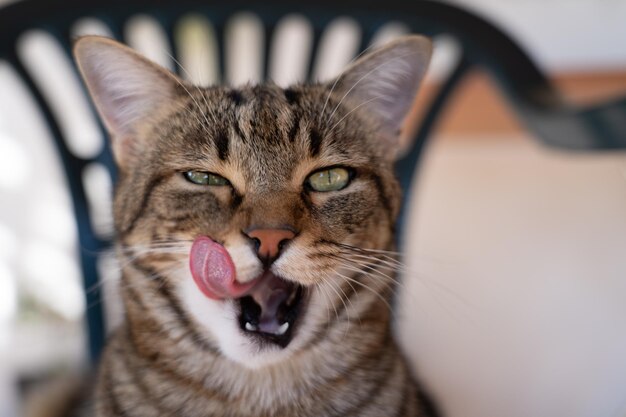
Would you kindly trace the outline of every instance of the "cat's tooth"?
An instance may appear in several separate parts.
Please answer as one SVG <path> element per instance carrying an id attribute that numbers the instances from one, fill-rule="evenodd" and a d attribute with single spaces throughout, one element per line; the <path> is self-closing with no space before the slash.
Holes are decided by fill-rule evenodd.
<path id="1" fill-rule="evenodd" d="M 246 322 L 245 325 L 245 329 L 249 331 L 257 331 L 257 326 L 254 325 L 249 322 Z"/>
<path id="2" fill-rule="evenodd" d="M 281 335 L 285 334 L 289 327 L 289 323 L 288 322 L 284 322 L 277 330 L 277 335 Z"/>

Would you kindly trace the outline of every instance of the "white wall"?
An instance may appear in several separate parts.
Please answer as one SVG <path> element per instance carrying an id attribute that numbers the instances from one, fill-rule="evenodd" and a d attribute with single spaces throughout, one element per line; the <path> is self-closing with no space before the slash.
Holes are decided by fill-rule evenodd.
<path id="1" fill-rule="evenodd" d="M 527 49 L 540 65 L 550 72 L 575 70 L 579 71 L 603 69 L 626 70 L 626 1 L 622 0 L 447 0 L 451 3 L 462 5 L 489 18 L 510 34 Z"/>
<path id="2" fill-rule="evenodd" d="M 415 211 L 409 234 L 409 268 L 401 294 L 400 333 L 408 353 L 450 417 L 626 417 L 626 214 L 626 154 L 588 155 L 559 153 L 542 148 L 529 138 L 466 138 L 453 141 L 436 141 L 428 151 L 422 167 L 418 191 L 414 196 Z"/>

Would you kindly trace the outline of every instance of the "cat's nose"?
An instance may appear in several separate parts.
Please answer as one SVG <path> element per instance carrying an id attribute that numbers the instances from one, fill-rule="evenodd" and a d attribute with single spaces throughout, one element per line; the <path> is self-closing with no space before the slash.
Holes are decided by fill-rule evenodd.
<path id="1" fill-rule="evenodd" d="M 295 233 L 291 230 L 282 228 L 270 229 L 255 228 L 253 229 L 249 229 L 244 232 L 247 236 L 255 242 L 258 256 L 262 261 L 271 263 L 273 261 L 278 257 L 283 246 L 289 241 L 295 237 Z"/>

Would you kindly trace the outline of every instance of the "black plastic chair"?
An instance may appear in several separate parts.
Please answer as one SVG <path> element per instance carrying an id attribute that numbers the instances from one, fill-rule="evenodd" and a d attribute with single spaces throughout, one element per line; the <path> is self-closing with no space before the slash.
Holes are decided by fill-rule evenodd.
<path id="1" fill-rule="evenodd" d="M 75 155 L 68 146 L 67 137 L 50 102 L 21 58 L 18 49 L 19 40 L 26 32 L 34 29 L 46 31 L 54 37 L 69 56 L 72 43 L 71 27 L 79 18 L 90 17 L 102 20 L 117 39 L 125 41 L 125 24 L 136 14 L 152 16 L 163 26 L 173 55 L 178 56 L 175 39 L 175 27 L 181 18 L 191 12 L 204 16 L 213 26 L 218 44 L 218 66 L 221 74 L 225 73 L 225 40 L 228 20 L 238 12 L 247 11 L 256 15 L 262 22 L 266 44 L 270 42 L 278 24 L 283 17 L 294 13 L 305 17 L 314 28 L 308 77 L 313 75 L 313 62 L 317 54 L 323 33 L 333 19 L 346 15 L 355 20 L 361 28 L 360 51 L 367 47 L 377 30 L 390 21 L 401 22 L 412 32 L 435 36 L 445 34 L 455 39 L 461 47 L 461 55 L 455 67 L 449 74 L 430 103 L 409 151 L 397 164 L 398 175 L 405 191 L 409 192 L 423 147 L 445 109 L 445 105 L 465 75 L 474 68 L 486 70 L 505 94 L 515 112 L 533 134 L 547 145 L 570 150 L 588 150 L 626 148 L 626 98 L 589 108 L 575 108 L 568 105 L 524 51 L 499 29 L 479 17 L 453 6 L 438 2 L 393 0 L 382 2 L 318 0 L 313 4 L 284 0 L 215 2 L 196 0 L 159 1 L 155 0 L 25 0 L 0 9 L 0 60 L 6 61 L 22 79 L 37 104 L 54 139 L 72 197 L 74 213 L 79 233 L 80 259 L 85 288 L 93 289 L 86 292 L 90 353 L 93 360 L 99 356 L 104 340 L 104 325 L 96 255 L 109 246 L 110 241 L 94 231 L 86 190 L 82 180 L 84 168 L 93 163 L 102 163 L 114 179 L 115 171 L 108 146 L 95 156 L 86 158 Z M 269 46 L 264 49 L 264 78 L 268 73 Z"/>

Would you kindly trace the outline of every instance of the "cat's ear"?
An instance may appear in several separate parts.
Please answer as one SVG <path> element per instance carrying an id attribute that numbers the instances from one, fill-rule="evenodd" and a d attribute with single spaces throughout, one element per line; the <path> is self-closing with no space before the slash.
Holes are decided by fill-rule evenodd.
<path id="1" fill-rule="evenodd" d="M 122 169 L 133 155 L 141 152 L 142 144 L 138 143 L 137 136 L 138 129 L 153 116 L 179 96 L 180 81 L 170 72 L 145 58 L 130 48 L 110 39 L 97 36 L 87 36 L 79 39 L 74 46 L 74 55 L 83 78 L 98 111 L 111 137 L 113 153 L 118 164 Z"/>
<path id="2" fill-rule="evenodd" d="M 432 53 L 432 41 L 424 36 L 412 35 L 397 39 L 374 51 L 358 59 L 346 69 L 338 79 L 329 83 L 329 87 L 339 92 L 339 98 L 345 96 L 353 106 L 359 106 L 378 119 L 380 129 L 383 136 L 397 145 L 402 124 L 413 103 L 420 84 L 426 72 Z"/>

